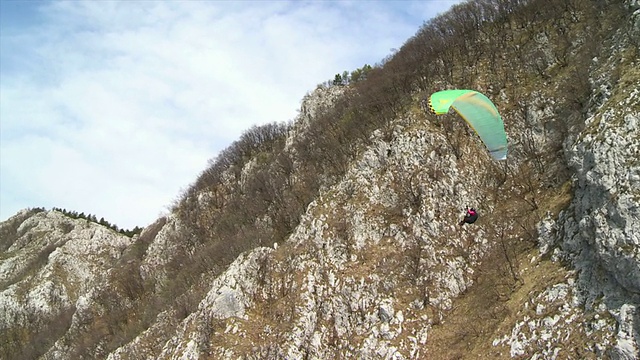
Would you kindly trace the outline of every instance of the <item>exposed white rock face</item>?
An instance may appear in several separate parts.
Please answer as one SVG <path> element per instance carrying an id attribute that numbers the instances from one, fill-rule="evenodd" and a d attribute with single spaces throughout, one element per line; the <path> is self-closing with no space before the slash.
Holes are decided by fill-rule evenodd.
<path id="1" fill-rule="evenodd" d="M 24 220 L 15 218 L 10 219 L 1 226 L 14 226 L 19 223 L 15 239 L 4 255 L 7 259 L 0 262 L 0 277 L 4 286 L 0 292 L 0 333 L 10 329 L 23 328 L 35 333 L 52 329 L 62 330 L 59 324 L 73 321 L 70 317 L 79 315 L 87 304 L 86 300 L 94 291 L 107 283 L 108 273 L 112 267 L 121 256 L 124 249 L 131 244 L 134 240 L 105 227 L 85 220 L 75 220 L 55 211 L 36 213 Z M 55 334 L 46 334 L 54 339 Z"/>
<path id="2" fill-rule="evenodd" d="M 602 359 L 610 356 L 608 349 L 612 348 L 615 341 L 614 336 L 617 326 L 616 322 L 604 306 L 598 306 L 588 311 L 584 311 L 582 302 L 575 284 L 575 273 L 570 273 L 564 282 L 552 285 L 530 300 L 521 311 L 522 316 L 512 329 L 511 334 L 507 334 L 503 338 L 494 340 L 493 346 L 508 344 L 511 357 L 528 356 L 535 359 L 550 359 L 565 358 L 568 354 L 566 350 L 567 344 L 571 344 L 574 339 L 588 339 L 586 346 L 582 351 L 582 356 L 594 355 Z"/>
<path id="3" fill-rule="evenodd" d="M 85 294 L 104 279 L 104 274 L 121 255 L 122 251 L 132 242 L 131 238 L 119 234 L 102 226 L 82 220 L 74 220 L 54 211 L 37 213 L 22 223 L 18 229 L 18 238 L 7 250 L 12 256 L 0 264 L 0 278 L 12 284 L 0 292 L 0 313 L 4 314 L 5 321 L 0 324 L 1 329 L 17 324 L 23 325 L 30 312 L 39 312 L 45 315 L 54 314 L 75 303 L 81 294 Z M 36 275 L 27 277 L 21 276 L 31 267 L 35 267 Z"/>
<path id="4" fill-rule="evenodd" d="M 640 112 L 624 112 L 616 114 L 611 110 L 599 116 L 600 123 L 597 135 L 587 134 L 574 148 L 571 154 L 573 162 L 578 165 L 576 196 L 569 210 L 560 219 L 563 230 L 561 246 L 581 273 L 578 284 L 584 303 L 589 306 L 602 300 L 618 322 L 619 330 L 614 352 L 610 356 L 622 359 L 634 359 L 640 357 L 640 316 L 635 310 L 640 301 L 640 185 L 636 178 L 640 170 L 638 159 L 640 152 L 640 129 L 637 124 L 640 117 Z M 637 106 L 640 102 L 640 92 L 635 92 L 626 100 Z"/>
<path id="5" fill-rule="evenodd" d="M 235 318 L 240 319 L 246 319 L 245 310 L 252 305 L 255 293 L 259 291 L 258 280 L 262 260 L 273 250 L 268 248 L 259 248 L 241 256 L 233 263 L 229 267 L 225 273 L 215 279 L 207 295 L 198 306 L 198 310 L 187 317 L 178 327 L 175 334 L 164 346 L 158 358 L 163 359 L 198 359 L 201 353 L 200 349 L 206 349 L 209 345 L 211 334 L 204 330 L 213 322 L 219 319 Z M 119 357 L 113 355 L 110 359 L 118 359 Z M 232 331 L 234 329 L 226 329 L 225 332 Z M 154 360 L 157 357 L 149 357 Z"/>
<path id="6" fill-rule="evenodd" d="M 146 251 L 145 256 L 140 267 L 140 274 L 144 280 L 151 278 L 158 282 L 162 283 L 165 279 L 166 274 L 164 268 L 172 259 L 171 254 L 187 251 L 188 244 L 185 244 L 184 241 L 176 241 L 176 239 L 185 239 L 184 235 L 187 231 L 184 226 L 175 215 L 168 215 L 163 225 L 156 235 Z"/>
<path id="7" fill-rule="evenodd" d="M 599 126 L 596 134 L 587 134 L 572 150 L 572 160 L 578 167 L 576 199 L 573 204 L 573 216 L 575 222 L 567 224 L 578 228 L 567 228 L 567 246 L 576 250 L 580 248 L 592 254 L 583 256 L 594 256 L 622 287 L 632 292 L 640 292 L 640 202 L 640 163 L 637 158 L 640 153 L 640 129 L 639 125 L 640 113 L 615 114 L 612 110 L 599 116 Z M 640 103 L 640 92 L 635 92 L 628 100 L 635 98 L 635 104 Z M 621 119 L 624 124 L 618 124 Z"/>
<path id="8" fill-rule="evenodd" d="M 325 107 L 332 105 L 337 97 L 344 93 L 346 87 L 336 86 L 330 87 L 318 86 L 318 88 L 305 96 L 302 102 L 299 119 L 305 124 L 308 124 L 311 119 L 315 118 L 320 110 Z"/>
<path id="9" fill-rule="evenodd" d="M 551 285 L 531 301 L 531 308 L 537 310 L 521 318 L 512 331 L 511 335 L 494 341 L 494 345 L 509 343 L 513 357 L 534 354 L 533 358 L 556 358 L 563 347 L 561 342 L 570 340 L 572 336 L 570 324 L 580 323 L 581 336 L 587 336 L 592 340 L 587 351 L 603 358 L 624 359 L 640 359 L 640 314 L 638 310 L 640 299 L 640 87 L 609 90 L 611 86 L 602 85 L 604 99 L 600 107 L 587 120 L 585 129 L 576 137 L 565 143 L 566 156 L 576 171 L 574 177 L 574 197 L 568 209 L 560 214 L 559 219 L 546 219 L 538 225 L 542 253 L 552 252 L 554 259 L 569 260 L 576 270 L 564 283 Z M 595 80 L 606 84 L 607 77 Z M 627 66 L 637 69 L 637 58 L 635 63 Z"/>
<path id="10" fill-rule="evenodd" d="M 292 146 L 296 138 L 299 138 L 302 133 L 308 128 L 310 123 L 322 109 L 332 105 L 338 97 L 344 93 L 345 88 L 340 86 L 329 87 L 319 86 L 314 91 L 308 94 L 303 98 L 299 114 L 298 115 L 295 120 L 294 125 L 286 141 L 286 147 L 290 152 L 293 148 Z"/>

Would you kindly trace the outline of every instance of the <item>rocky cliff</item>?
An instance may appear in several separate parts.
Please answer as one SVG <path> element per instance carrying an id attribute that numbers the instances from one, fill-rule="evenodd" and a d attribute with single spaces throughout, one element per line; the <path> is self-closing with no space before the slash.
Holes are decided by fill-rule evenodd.
<path id="1" fill-rule="evenodd" d="M 535 359 L 640 358 L 640 73 L 639 68 L 640 6 L 637 1 L 501 2 L 484 1 L 465 4 L 427 24 L 395 54 L 357 83 L 318 89 L 308 95 L 294 124 L 252 128 L 213 161 L 167 216 L 130 238 L 87 220 L 71 219 L 56 211 L 24 210 L 0 225 L 0 359 L 311 359 L 330 358 L 389 359 L 530 358 Z M 453 114 L 442 119 L 425 112 L 422 100 L 436 88 L 478 88 L 492 98 L 503 115 L 511 143 L 508 162 L 493 162 L 471 130 Z M 465 205 L 476 206 L 482 216 L 476 224 L 461 227 L 457 224 Z M 476 15 L 484 5 L 484 19 Z"/>

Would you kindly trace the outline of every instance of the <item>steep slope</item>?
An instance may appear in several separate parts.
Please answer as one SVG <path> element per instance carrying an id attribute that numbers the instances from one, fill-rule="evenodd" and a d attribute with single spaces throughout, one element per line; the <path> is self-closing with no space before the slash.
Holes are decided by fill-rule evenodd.
<path id="1" fill-rule="evenodd" d="M 73 327 L 81 326 L 83 319 L 93 313 L 99 313 L 108 310 L 107 302 L 121 300 L 117 298 L 101 298 L 107 289 L 123 285 L 113 282 L 110 273 L 125 250 L 134 240 L 97 224 L 81 220 L 73 220 L 57 212 L 32 211 L 19 213 L 0 225 L 3 252 L 0 267 L 0 310 L 3 320 L 0 324 L 2 333 L 2 358 L 34 358 L 48 351 L 57 338 L 64 336 Z M 116 291 L 119 298 L 126 297 L 126 292 Z"/>
<path id="2" fill-rule="evenodd" d="M 638 205 L 640 198 L 640 103 L 638 61 L 640 18 L 637 1 L 527 2 L 482 1 L 465 3 L 427 24 L 394 55 L 356 84 L 318 89 L 306 98 L 296 123 L 251 129 L 212 163 L 174 207 L 173 212 L 131 239 L 86 221 L 69 219 L 56 212 L 26 211 L 1 224 L 0 307 L 3 315 L 0 358 L 217 359 L 281 359 L 358 358 L 368 359 L 543 358 L 575 359 L 594 358 L 637 359 L 639 350 L 640 239 Z M 498 105 L 505 120 L 511 144 L 508 163 L 495 163 L 469 128 L 455 114 L 438 119 L 426 112 L 422 101 L 434 88 L 479 88 Z M 464 205 L 476 205 L 482 217 L 474 226 L 457 226 Z"/>

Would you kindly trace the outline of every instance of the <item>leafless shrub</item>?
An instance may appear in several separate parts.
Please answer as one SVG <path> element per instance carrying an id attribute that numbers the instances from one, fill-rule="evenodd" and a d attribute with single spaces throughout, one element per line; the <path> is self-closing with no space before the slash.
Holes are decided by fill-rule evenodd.
<path id="1" fill-rule="evenodd" d="M 420 211 L 423 203 L 423 191 L 420 175 L 421 171 L 417 169 L 412 170 L 406 169 L 399 174 L 399 179 L 398 183 L 399 187 L 398 196 L 399 200 L 398 205 L 401 207 L 400 210 L 407 208 L 414 212 Z"/>
<path id="2" fill-rule="evenodd" d="M 197 310 L 199 304 L 202 299 L 202 295 L 194 292 L 195 291 L 188 291 L 176 299 L 174 307 L 177 320 L 181 321 L 187 317 L 192 313 Z"/>
<path id="3" fill-rule="evenodd" d="M 408 259 L 405 263 L 406 270 L 405 271 L 408 277 L 408 279 L 414 286 L 418 286 L 422 285 L 422 279 L 425 275 L 425 271 L 422 260 L 423 258 L 424 246 L 423 248 L 422 240 L 418 236 L 413 235 L 411 239 L 409 248 L 404 252 L 405 256 Z M 425 293 L 423 298 L 427 298 L 427 293 Z"/>
<path id="4" fill-rule="evenodd" d="M 513 249 L 508 246 L 504 227 L 499 229 L 499 237 L 498 237 L 501 250 L 505 260 L 508 266 L 509 272 L 514 282 L 522 282 L 519 274 L 518 266 L 515 253 L 513 255 Z"/>
<path id="5" fill-rule="evenodd" d="M 513 193 L 516 197 L 529 205 L 531 210 L 536 210 L 539 208 L 538 195 L 540 191 L 540 185 L 541 183 L 539 175 L 537 175 L 533 167 L 528 163 L 524 163 L 517 169 L 512 172 L 513 189 Z"/>

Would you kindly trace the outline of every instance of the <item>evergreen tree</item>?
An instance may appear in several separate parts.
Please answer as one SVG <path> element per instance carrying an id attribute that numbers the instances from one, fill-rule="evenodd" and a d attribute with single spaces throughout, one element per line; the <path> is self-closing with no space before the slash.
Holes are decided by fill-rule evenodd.
<path id="1" fill-rule="evenodd" d="M 341 75 L 340 74 L 336 74 L 332 84 L 338 86 L 336 85 L 341 85 L 343 84 L 343 80 Z"/>

